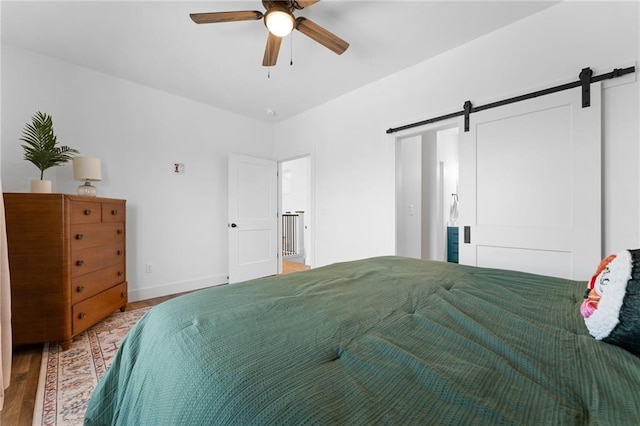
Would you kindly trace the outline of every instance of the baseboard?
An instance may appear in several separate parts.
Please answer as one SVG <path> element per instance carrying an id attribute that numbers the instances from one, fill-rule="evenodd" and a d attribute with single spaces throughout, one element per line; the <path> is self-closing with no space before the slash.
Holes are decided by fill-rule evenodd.
<path id="1" fill-rule="evenodd" d="M 129 289 L 128 296 L 128 301 L 132 302 L 186 292 L 219 285 L 227 284 L 228 280 L 226 275 L 222 276 L 215 276 L 207 277 L 195 280 L 172 283 L 162 285 L 153 287 L 149 287 L 141 289 Z"/>

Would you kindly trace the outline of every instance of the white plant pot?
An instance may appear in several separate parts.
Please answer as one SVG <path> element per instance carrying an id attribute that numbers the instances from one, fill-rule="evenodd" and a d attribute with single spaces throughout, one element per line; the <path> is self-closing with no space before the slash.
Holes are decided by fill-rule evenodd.
<path id="1" fill-rule="evenodd" d="M 31 180 L 31 193 L 51 193 L 52 191 L 52 182 L 49 180 Z"/>

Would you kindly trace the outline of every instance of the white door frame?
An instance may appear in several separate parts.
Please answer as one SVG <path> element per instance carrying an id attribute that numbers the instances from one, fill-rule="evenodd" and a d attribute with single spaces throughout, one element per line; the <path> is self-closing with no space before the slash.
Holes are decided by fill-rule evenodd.
<path id="1" fill-rule="evenodd" d="M 456 117 L 433 123 L 397 132 L 390 136 L 390 141 L 394 147 L 394 174 L 396 181 L 394 185 L 394 200 L 395 204 L 394 213 L 394 231 L 395 235 L 394 242 L 394 253 L 398 253 L 398 225 L 399 213 L 398 215 L 399 191 L 397 186 L 398 180 L 398 175 L 400 172 L 398 168 L 398 160 L 400 141 L 417 136 L 421 136 L 428 133 L 435 134 L 440 131 L 447 130 L 454 128 L 458 128 L 461 133 L 463 130 L 463 123 L 460 117 Z M 446 239 L 444 242 L 446 249 Z"/>

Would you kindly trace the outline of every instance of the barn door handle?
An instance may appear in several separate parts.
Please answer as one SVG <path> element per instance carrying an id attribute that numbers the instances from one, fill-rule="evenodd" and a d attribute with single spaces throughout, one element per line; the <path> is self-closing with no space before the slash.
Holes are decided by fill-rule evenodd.
<path id="1" fill-rule="evenodd" d="M 464 226 L 464 243 L 466 244 L 470 244 L 471 242 L 471 227 L 469 226 Z"/>

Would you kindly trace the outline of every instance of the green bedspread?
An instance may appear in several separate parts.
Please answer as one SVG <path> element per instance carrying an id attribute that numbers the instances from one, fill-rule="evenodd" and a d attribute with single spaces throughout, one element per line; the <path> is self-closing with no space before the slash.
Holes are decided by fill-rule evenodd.
<path id="1" fill-rule="evenodd" d="M 601 425 L 640 425 L 640 359 L 623 349 L 595 340 L 587 334 L 579 309 L 587 283 L 520 273 L 393 257 L 382 257 L 337 264 L 304 272 L 206 289 L 177 298 L 153 308 L 128 334 L 109 370 L 93 394 L 84 424 L 153 425 L 365 424 L 536 425 L 596 424 Z"/>

